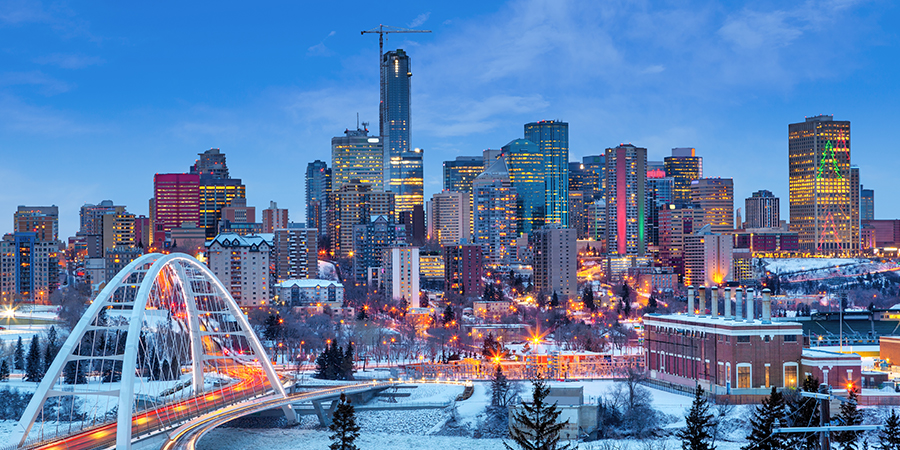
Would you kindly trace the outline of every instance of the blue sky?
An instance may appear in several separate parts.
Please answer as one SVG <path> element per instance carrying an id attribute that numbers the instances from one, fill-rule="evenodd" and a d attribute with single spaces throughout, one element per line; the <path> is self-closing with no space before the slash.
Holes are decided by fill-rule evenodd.
<path id="1" fill-rule="evenodd" d="M 60 205 L 61 237 L 75 234 L 80 205 L 111 199 L 137 214 L 147 214 L 153 174 L 186 171 L 198 153 L 215 146 L 227 154 L 231 175 L 245 180 L 249 203 L 263 210 L 271 199 L 290 209 L 291 220 L 304 221 L 304 169 L 310 160 L 330 160 L 330 138 L 355 125 L 357 113 L 377 131 L 378 97 L 377 36 L 359 34 L 380 24 L 433 30 L 432 34 L 390 35 L 385 49 L 405 48 L 412 58 L 412 145 L 425 149 L 426 198 L 441 189 L 441 162 L 459 155 L 474 155 L 522 136 L 524 122 L 556 118 L 570 123 L 570 161 L 626 141 L 649 148 L 650 159 L 662 159 L 674 147 L 695 147 L 705 161 L 705 176 L 734 177 L 737 208 L 751 192 L 767 188 L 782 198 L 782 218 L 787 219 L 787 124 L 823 112 L 852 123 L 852 162 L 860 166 L 862 183 L 876 190 L 876 218 L 900 218 L 900 199 L 893 194 L 900 147 L 890 136 L 897 130 L 900 13 L 894 2 L 839 0 L 784 2 L 680 2 L 523 0 L 510 2 L 272 2 L 152 2 L 46 3 L 6 0 L 0 6 L 0 215 L 10 218 L 0 232 L 9 232 L 16 204 Z"/>

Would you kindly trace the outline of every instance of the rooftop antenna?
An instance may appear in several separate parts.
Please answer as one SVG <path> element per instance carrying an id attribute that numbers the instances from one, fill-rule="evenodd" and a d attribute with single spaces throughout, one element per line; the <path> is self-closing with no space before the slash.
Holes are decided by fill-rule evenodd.
<path id="1" fill-rule="evenodd" d="M 359 130 L 359 114 L 357 111 L 356 115 L 357 123 L 357 130 Z"/>

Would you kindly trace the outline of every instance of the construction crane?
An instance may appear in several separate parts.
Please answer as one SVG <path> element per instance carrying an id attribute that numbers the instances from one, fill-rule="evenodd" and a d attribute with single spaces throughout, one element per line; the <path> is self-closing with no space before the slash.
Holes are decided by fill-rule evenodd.
<path id="1" fill-rule="evenodd" d="M 370 34 L 379 34 L 379 67 L 383 63 L 381 62 L 383 53 L 384 37 L 385 34 L 394 33 L 431 33 L 431 30 L 416 30 L 391 26 L 379 25 L 378 27 L 365 31 L 361 31 L 361 35 Z"/>
<path id="2" fill-rule="evenodd" d="M 382 103 L 385 95 L 384 69 L 385 63 L 383 56 L 384 35 L 391 33 L 431 33 L 431 30 L 416 30 L 391 26 L 379 25 L 378 27 L 365 31 L 361 31 L 361 35 L 370 34 L 379 34 L 379 58 L 380 96 Z M 384 127 L 384 105 L 379 106 L 379 134 L 383 136 L 385 132 Z"/>

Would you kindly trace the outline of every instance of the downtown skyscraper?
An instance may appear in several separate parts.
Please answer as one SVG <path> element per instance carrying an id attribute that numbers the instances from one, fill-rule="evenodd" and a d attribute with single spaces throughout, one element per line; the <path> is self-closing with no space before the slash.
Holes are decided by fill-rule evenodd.
<path id="1" fill-rule="evenodd" d="M 831 115 L 820 115 L 806 118 L 804 122 L 789 124 L 789 184 L 790 228 L 798 233 L 801 252 L 813 254 L 853 254 L 858 250 L 859 220 L 853 220 L 854 212 L 859 210 L 858 205 L 853 205 L 850 142 L 850 121 L 835 121 Z"/>
<path id="2" fill-rule="evenodd" d="M 703 177 L 703 164 L 702 157 L 696 156 L 696 152 L 694 148 L 673 148 L 671 152 L 671 156 L 664 158 L 664 166 L 665 176 L 674 178 L 674 182 L 673 203 L 683 206 L 691 203 L 691 182 Z"/>
<path id="3" fill-rule="evenodd" d="M 568 162 L 569 157 L 568 124 L 564 122 L 549 120 L 527 123 L 524 127 L 524 138 L 536 144 L 544 157 L 545 187 L 545 223 L 556 223 L 564 227 L 568 226 Z"/>
<path id="4" fill-rule="evenodd" d="M 389 51 L 382 55 L 381 76 L 380 129 L 384 147 L 383 165 L 385 190 L 390 190 L 396 194 L 396 213 L 413 211 L 415 206 L 422 206 L 424 202 L 422 149 L 411 147 L 410 79 L 411 75 L 410 58 L 404 50 L 398 49 L 394 51 Z"/>
<path id="5" fill-rule="evenodd" d="M 647 198 L 646 185 L 647 149 L 634 146 L 630 144 L 623 144 L 615 148 L 608 148 L 605 155 L 606 169 L 606 216 L 607 220 L 606 237 L 609 254 L 621 256 L 644 256 L 647 250 L 646 219 Z"/>
<path id="6" fill-rule="evenodd" d="M 307 227 L 317 229 L 320 234 L 327 234 L 329 195 L 332 189 L 332 169 L 328 168 L 327 163 L 320 160 L 316 160 L 307 165 L 306 176 L 306 198 L 307 214 L 306 212 Z"/>

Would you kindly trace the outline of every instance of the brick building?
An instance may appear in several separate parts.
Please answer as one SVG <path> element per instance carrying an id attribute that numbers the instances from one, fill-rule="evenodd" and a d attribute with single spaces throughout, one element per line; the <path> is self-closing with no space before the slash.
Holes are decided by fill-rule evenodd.
<path id="1" fill-rule="evenodd" d="M 700 314 L 649 314 L 644 316 L 646 361 L 650 378 L 657 381 L 688 387 L 698 384 L 718 395 L 766 395 L 773 386 L 779 388 L 797 388 L 808 374 L 834 387 L 844 387 L 849 383 L 856 385 L 861 381 L 860 356 L 855 354 L 843 354 L 819 350 L 803 349 L 803 327 L 799 322 L 772 321 L 769 291 L 763 290 L 760 315 L 754 312 L 755 299 L 751 290 L 744 301 L 742 288 L 736 288 L 734 304 L 731 300 L 731 290 L 726 288 L 724 298 L 718 298 L 717 290 L 713 288 L 709 315 L 702 314 L 707 310 L 704 291 L 700 290 L 695 311 L 693 288 L 689 288 L 688 309 Z M 723 305 L 724 315 L 718 315 L 719 304 Z"/>

